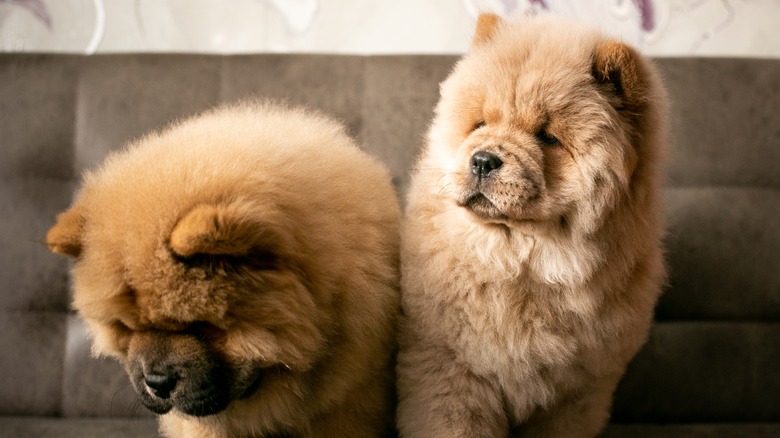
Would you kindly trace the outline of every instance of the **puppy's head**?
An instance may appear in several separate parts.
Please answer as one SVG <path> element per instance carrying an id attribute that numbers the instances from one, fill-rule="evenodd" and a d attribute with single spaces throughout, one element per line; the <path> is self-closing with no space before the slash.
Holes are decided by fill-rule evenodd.
<path id="1" fill-rule="evenodd" d="M 655 122 L 653 108 L 658 98 L 653 75 L 643 58 L 631 48 L 575 24 L 540 18 L 510 24 L 492 15 L 482 15 L 479 20 L 472 48 L 441 87 L 441 98 L 430 134 L 433 154 L 439 162 L 423 164 L 428 167 L 445 166 L 445 177 L 441 180 L 444 192 L 459 206 L 469 211 L 476 221 L 526 227 L 578 227 L 584 232 L 592 231 L 620 199 L 631 192 L 638 179 L 650 178 L 643 167 L 655 158 L 648 126 Z"/>
<path id="2" fill-rule="evenodd" d="M 308 370 L 320 355 L 328 322 L 326 302 L 317 302 L 298 274 L 295 242 L 287 221 L 272 203 L 264 205 L 238 198 L 207 201 L 184 207 L 176 214 L 177 206 L 156 204 L 154 194 L 136 186 L 134 198 L 116 198 L 116 188 L 94 187 L 88 183 L 74 207 L 61 214 L 46 238 L 50 249 L 73 257 L 74 306 L 87 321 L 94 336 L 94 352 L 120 358 L 143 404 L 158 414 L 175 409 L 187 415 L 206 416 L 225 410 L 233 401 L 250 398 L 273 379 Z"/>

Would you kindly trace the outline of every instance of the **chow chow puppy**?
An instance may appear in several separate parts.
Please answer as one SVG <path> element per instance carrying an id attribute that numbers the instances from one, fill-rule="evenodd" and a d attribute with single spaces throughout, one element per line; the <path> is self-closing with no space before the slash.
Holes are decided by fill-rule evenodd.
<path id="1" fill-rule="evenodd" d="M 72 272 L 74 307 L 86 321 L 94 338 L 94 352 L 120 358 L 143 405 L 161 416 L 161 432 L 168 437 L 373 437 L 393 429 L 395 326 L 398 310 L 398 237 L 401 213 L 387 170 L 358 149 L 339 124 L 323 116 L 259 101 L 219 108 L 150 135 L 109 157 L 98 170 L 86 175 L 72 207 L 60 215 L 46 238 L 52 251 L 76 257 Z"/>
<path id="2" fill-rule="evenodd" d="M 491 15 L 480 16 L 471 50 L 457 64 L 443 85 L 428 139 L 413 178 L 402 235 L 402 316 L 398 364 L 399 428 L 405 437 L 501 437 L 509 435 L 563 437 L 596 436 L 608 420 L 613 392 L 628 363 L 645 341 L 665 273 L 661 247 L 662 225 L 659 215 L 660 163 L 664 138 L 665 97 L 654 67 L 632 48 L 573 23 L 538 17 L 510 23 Z"/>

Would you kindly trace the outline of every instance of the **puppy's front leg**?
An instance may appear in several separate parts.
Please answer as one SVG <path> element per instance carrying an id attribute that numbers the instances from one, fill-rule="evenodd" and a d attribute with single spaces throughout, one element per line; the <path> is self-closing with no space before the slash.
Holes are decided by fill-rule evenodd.
<path id="1" fill-rule="evenodd" d="M 488 380 L 471 372 L 467 367 L 457 361 L 451 350 L 445 347 L 428 344 L 415 340 L 402 347 L 398 357 L 398 390 L 399 394 L 398 423 L 401 437 L 408 438 L 463 438 L 472 437 L 477 438 L 506 437 L 509 430 L 508 422 L 499 390 Z"/>
<path id="2" fill-rule="evenodd" d="M 319 415 L 313 419 L 310 424 L 301 435 L 302 438 L 388 438 L 395 437 L 394 418 L 394 394 L 392 390 L 392 381 L 384 376 L 377 376 L 377 378 L 368 380 L 362 385 L 355 388 L 346 396 L 341 404 L 332 406 L 332 411 Z"/>
<path id="3" fill-rule="evenodd" d="M 568 395 L 547 410 L 540 410 L 527 422 L 512 432 L 512 436 L 527 438 L 553 438 L 557 437 L 590 438 L 597 436 L 604 428 L 609 419 L 612 396 L 621 376 L 617 375 L 592 380 L 590 385 Z"/>

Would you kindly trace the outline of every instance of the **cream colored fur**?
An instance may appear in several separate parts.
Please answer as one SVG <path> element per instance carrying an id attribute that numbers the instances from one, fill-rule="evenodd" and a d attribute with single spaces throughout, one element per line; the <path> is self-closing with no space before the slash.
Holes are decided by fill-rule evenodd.
<path id="1" fill-rule="evenodd" d="M 74 307 L 90 326 L 96 354 L 117 357 L 131 370 L 151 368 L 149 356 L 176 363 L 188 374 L 187 364 L 200 361 L 200 354 L 215 354 L 235 370 L 236 380 L 247 381 L 257 369 L 265 370 L 258 391 L 235 399 L 221 413 L 199 417 L 184 414 L 175 408 L 161 417 L 161 429 L 166 437 L 259 437 L 284 435 L 308 437 L 354 437 L 381 436 L 392 428 L 394 335 L 398 304 L 398 240 L 400 212 L 388 172 L 379 162 L 360 151 L 339 123 L 315 113 L 261 102 L 253 102 L 216 109 L 147 136 L 110 156 L 100 168 L 86 176 L 72 208 L 62 214 L 46 239 L 53 250 L 77 257 L 73 270 Z M 146 392 L 142 380 L 135 387 Z"/>
<path id="2" fill-rule="evenodd" d="M 554 437 L 590 437 L 599 434 L 609 418 L 612 394 L 627 365 L 645 340 L 665 274 L 661 244 L 660 169 L 665 131 L 665 95 L 653 66 L 634 50 L 575 23 L 549 18 L 531 18 L 512 23 L 483 15 L 472 47 L 441 86 L 441 98 L 412 182 L 402 234 L 402 319 L 398 368 L 398 424 L 403 437 L 500 437 L 512 435 Z M 482 150 L 499 156 L 503 165 L 477 183 L 471 165 L 472 156 Z M 475 184 L 482 184 L 483 199 L 473 197 Z"/>

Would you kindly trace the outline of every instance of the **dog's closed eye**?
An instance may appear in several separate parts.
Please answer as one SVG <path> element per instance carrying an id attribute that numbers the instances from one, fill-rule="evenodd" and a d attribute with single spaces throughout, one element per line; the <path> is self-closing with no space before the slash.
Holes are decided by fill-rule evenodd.
<path id="1" fill-rule="evenodd" d="M 245 270 L 262 271 L 273 270 L 278 268 L 280 262 L 278 256 L 272 252 L 259 249 L 253 250 L 244 255 L 234 255 L 222 254 L 218 255 L 210 254 L 195 254 L 185 257 L 174 255 L 177 260 L 185 265 L 189 268 L 200 268 L 210 275 L 232 273 Z"/>
<path id="2" fill-rule="evenodd" d="M 549 133 L 545 127 L 536 133 L 536 137 L 539 142 L 543 145 L 548 146 L 554 146 L 560 143 L 559 139 L 555 136 Z"/>

